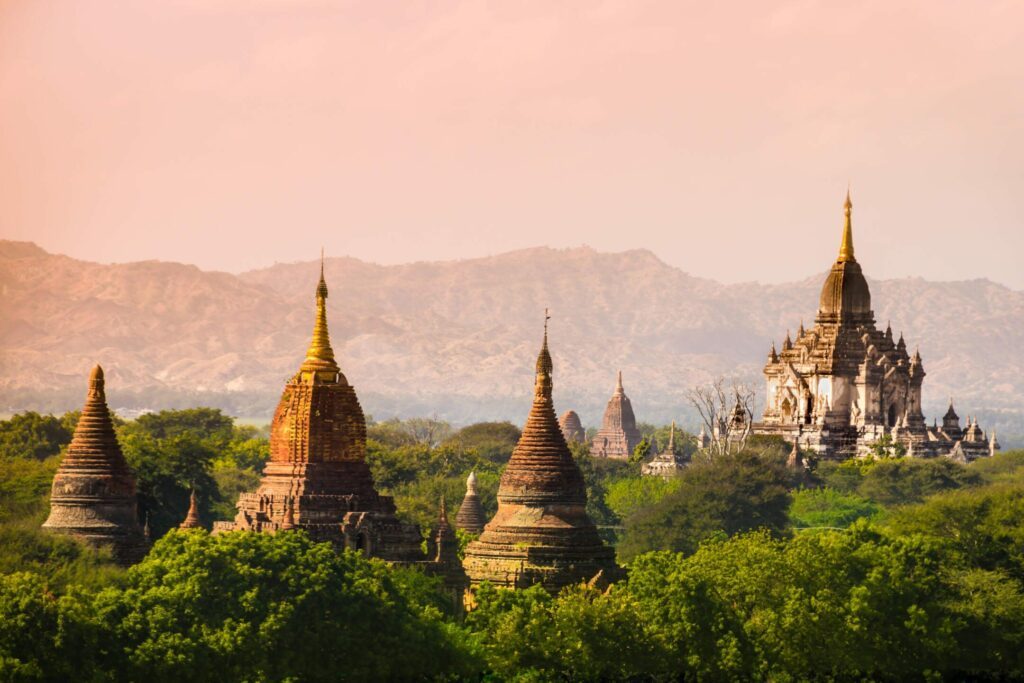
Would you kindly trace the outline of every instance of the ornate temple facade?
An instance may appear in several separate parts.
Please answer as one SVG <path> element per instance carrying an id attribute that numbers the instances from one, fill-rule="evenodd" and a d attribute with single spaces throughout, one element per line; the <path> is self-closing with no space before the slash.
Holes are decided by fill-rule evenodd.
<path id="1" fill-rule="evenodd" d="M 483 530 L 486 520 L 477 490 L 477 480 L 475 472 L 471 472 L 467 478 L 465 495 L 456 517 L 456 528 L 478 536 Z"/>
<path id="2" fill-rule="evenodd" d="M 522 588 L 538 584 L 554 594 L 565 586 L 598 578 L 609 581 L 618 579 L 621 571 L 615 562 L 613 549 L 603 543 L 586 511 L 586 491 L 582 474 L 573 458 L 556 418 L 552 400 L 552 362 L 547 343 L 547 330 L 545 325 L 544 341 L 536 365 L 536 377 L 533 404 L 524 429 L 500 480 L 497 513 L 485 527 L 479 539 L 470 543 L 465 552 L 464 566 L 473 585 L 486 581 L 499 587 Z"/>
<path id="3" fill-rule="evenodd" d="M 690 464 L 690 458 L 676 452 L 675 435 L 675 421 L 671 425 L 670 435 L 666 447 L 651 460 L 642 466 L 641 471 L 642 476 L 660 476 L 664 478 L 671 478 L 675 476 Z"/>
<path id="4" fill-rule="evenodd" d="M 629 399 L 624 392 L 621 371 L 619 371 L 615 390 L 607 405 L 600 428 L 591 445 L 591 456 L 598 457 L 628 459 L 643 439 L 637 427 L 634 413 Z"/>
<path id="5" fill-rule="evenodd" d="M 569 410 L 563 414 L 559 420 L 559 426 L 567 442 L 572 443 L 583 443 L 586 439 L 586 434 L 578 415 L 574 410 Z"/>
<path id="6" fill-rule="evenodd" d="M 125 565 L 136 563 L 146 554 L 149 546 L 138 518 L 135 477 L 128 466 L 116 437 L 105 397 L 103 369 L 97 364 L 90 374 L 87 397 L 71 442 L 52 482 L 49 517 L 43 525 L 43 529 L 69 534 L 95 545 L 109 547 L 118 562 Z"/>
<path id="7" fill-rule="evenodd" d="M 377 493 L 366 460 L 366 420 L 355 392 L 336 363 L 328 334 L 326 304 L 328 293 L 322 270 L 316 293 L 316 315 L 312 339 L 303 364 L 287 383 L 271 423 L 270 456 L 257 491 L 240 494 L 235 521 L 215 523 L 213 531 L 246 530 L 271 533 L 292 528 L 302 529 L 315 539 L 358 550 L 367 555 L 395 562 L 407 563 L 426 562 L 418 526 L 399 521 L 392 498 Z"/>
<path id="8" fill-rule="evenodd" d="M 920 353 L 910 354 L 902 335 L 896 340 L 890 327 L 883 331 L 876 328 L 869 287 L 853 251 L 852 206 L 848 193 L 844 207 L 845 218 L 839 254 L 822 288 L 817 316 L 813 328 L 800 327 L 794 340 L 788 333 L 780 351 L 773 345 L 763 372 L 766 379 L 766 405 L 762 421 L 752 427 L 755 434 L 779 435 L 822 458 L 841 459 L 864 455 L 886 436 L 916 457 L 952 456 L 968 461 L 991 454 L 995 445 L 974 422 L 962 430 L 952 405 L 941 428 L 936 424 L 929 427 L 922 412 L 922 385 L 926 374 Z"/>

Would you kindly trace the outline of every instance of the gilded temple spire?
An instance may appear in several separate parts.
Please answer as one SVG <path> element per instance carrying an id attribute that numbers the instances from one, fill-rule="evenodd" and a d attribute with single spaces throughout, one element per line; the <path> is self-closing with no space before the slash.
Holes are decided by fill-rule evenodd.
<path id="1" fill-rule="evenodd" d="M 852 210 L 852 203 L 850 195 L 849 187 L 844 204 L 844 226 L 842 240 L 838 260 L 840 262 L 856 262 L 854 251 L 852 228 L 852 220 L 851 216 Z"/>
<path id="2" fill-rule="evenodd" d="M 311 342 L 301 369 L 302 373 L 316 373 L 321 379 L 332 380 L 339 371 L 330 342 L 327 322 L 326 303 L 328 291 L 324 276 L 324 261 L 322 252 L 320 277 L 316 291 L 316 317 Z"/>

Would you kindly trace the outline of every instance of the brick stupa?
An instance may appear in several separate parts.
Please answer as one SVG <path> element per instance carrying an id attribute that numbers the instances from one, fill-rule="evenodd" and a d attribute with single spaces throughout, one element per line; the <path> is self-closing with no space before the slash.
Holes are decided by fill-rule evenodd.
<path id="1" fill-rule="evenodd" d="M 471 472 L 467 479 L 465 496 L 456 516 L 456 527 L 471 534 L 479 535 L 483 530 L 486 520 L 476 487 L 476 477 L 475 472 Z"/>
<path id="2" fill-rule="evenodd" d="M 634 413 L 629 399 L 624 392 L 621 371 L 619 371 L 615 390 L 607 405 L 600 429 L 592 442 L 591 451 L 592 456 L 620 459 L 628 459 L 642 440 L 642 436 L 637 427 Z"/>
<path id="3" fill-rule="evenodd" d="M 570 452 L 557 420 L 552 401 L 552 363 L 547 344 L 547 331 L 545 326 L 544 342 L 536 364 L 536 379 L 533 405 L 519 441 L 501 478 L 497 496 L 498 510 L 479 538 L 466 548 L 464 566 L 473 586 L 485 581 L 500 587 L 521 589 L 537 583 L 553 593 L 568 585 L 592 580 L 600 575 L 606 580 L 615 580 L 620 574 L 611 548 L 602 543 L 595 526 L 585 511 L 586 493 L 583 477 Z"/>
<path id="4" fill-rule="evenodd" d="M 328 333 L 326 307 L 328 293 L 322 269 L 316 293 L 316 316 L 311 343 L 300 369 L 287 383 L 271 423 L 270 456 L 257 491 L 240 495 L 234 522 L 217 522 L 214 531 L 248 530 L 272 533 L 292 529 L 302 529 L 315 539 L 362 551 L 369 556 L 404 563 L 425 561 L 418 527 L 398 521 L 392 498 L 377 494 L 366 459 L 366 428 L 364 415 L 355 392 L 336 363 Z"/>
<path id="5" fill-rule="evenodd" d="M 147 553 L 148 545 L 138 518 L 135 477 L 129 468 L 118 443 L 105 397 L 103 369 L 97 364 L 90 374 L 87 397 L 71 442 L 52 483 L 49 517 L 43 525 L 44 529 L 71 535 L 95 545 L 109 547 L 118 562 L 125 565 L 136 563 Z"/>
<path id="6" fill-rule="evenodd" d="M 586 435 L 579 417 L 575 411 L 569 410 L 563 414 L 559 420 L 560 428 L 567 442 L 572 442 L 583 443 L 586 439 Z"/>

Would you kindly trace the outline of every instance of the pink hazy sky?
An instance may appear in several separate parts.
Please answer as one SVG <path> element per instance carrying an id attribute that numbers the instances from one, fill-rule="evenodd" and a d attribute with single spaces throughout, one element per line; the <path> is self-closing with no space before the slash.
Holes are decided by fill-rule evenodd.
<path id="1" fill-rule="evenodd" d="M 311 0 L 91 0 L 87 2 L 0 1 L 0 237 L 33 240 L 49 250 L 101 262 L 160 258 L 231 271 L 317 257 L 319 250 L 385 263 L 480 256 L 523 247 L 589 245 L 602 251 L 647 247 L 668 263 L 719 280 L 787 281 L 825 270 L 838 247 L 842 197 L 852 182 L 858 257 L 873 277 L 925 276 L 936 280 L 987 277 L 1024 289 L 1024 3 L 975 1 L 763 2 L 331 2 Z"/>

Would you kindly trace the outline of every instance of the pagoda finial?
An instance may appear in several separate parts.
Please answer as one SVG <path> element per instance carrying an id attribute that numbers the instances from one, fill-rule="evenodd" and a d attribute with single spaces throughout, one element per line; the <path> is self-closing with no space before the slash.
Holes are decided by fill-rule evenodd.
<path id="1" fill-rule="evenodd" d="M 536 366 L 535 400 L 542 399 L 550 401 L 552 390 L 552 377 L 553 365 L 548 346 L 548 321 L 550 317 L 548 309 L 545 309 L 544 334 L 541 349 L 537 359 Z"/>
<path id="2" fill-rule="evenodd" d="M 617 374 L 617 382 L 615 390 L 616 393 L 620 394 L 624 393 L 622 381 L 622 371 L 618 369 Z"/>
<path id="3" fill-rule="evenodd" d="M 850 198 L 849 186 L 844 204 L 844 226 L 842 240 L 838 258 L 838 262 L 856 262 L 854 251 L 852 228 L 852 220 L 851 216 L 852 210 L 852 202 Z"/>
<path id="4" fill-rule="evenodd" d="M 195 488 L 192 488 L 190 495 L 190 503 L 188 512 L 184 520 L 178 527 L 183 529 L 202 528 L 199 516 L 198 507 L 198 500 Z"/>
<path id="5" fill-rule="evenodd" d="M 326 309 L 326 300 L 328 296 L 328 289 L 324 277 L 324 262 L 322 253 L 320 277 L 316 291 L 316 317 L 311 341 L 301 371 L 306 372 L 323 372 L 333 375 L 339 371 L 330 342 L 328 329 Z"/>
<path id="6" fill-rule="evenodd" d="M 671 423 L 669 439 L 667 451 L 674 454 L 675 448 L 674 442 L 675 440 L 675 430 L 676 424 L 674 420 Z"/>

